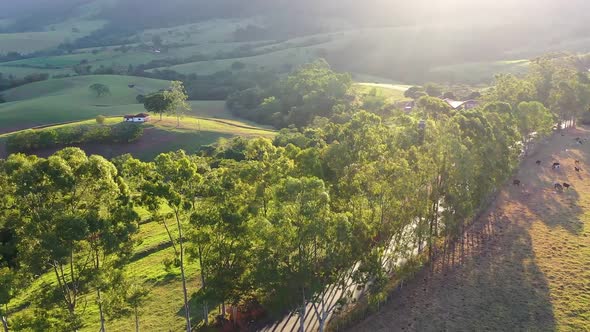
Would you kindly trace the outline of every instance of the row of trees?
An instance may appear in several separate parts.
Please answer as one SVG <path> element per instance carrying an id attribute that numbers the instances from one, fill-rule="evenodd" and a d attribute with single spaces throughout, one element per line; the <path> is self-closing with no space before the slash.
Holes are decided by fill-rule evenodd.
<path id="1" fill-rule="evenodd" d="M 137 124 L 124 122 L 113 125 L 87 125 L 69 126 L 36 130 L 27 130 L 8 136 L 6 140 L 6 146 L 9 152 L 13 153 L 22 152 L 29 152 L 41 149 L 70 146 L 72 145 L 90 143 L 130 143 L 140 138 L 143 134 L 143 127 Z M 104 120 L 104 118 L 98 117 L 97 120 Z"/>
<path id="2" fill-rule="evenodd" d="M 525 147 L 550 132 L 556 119 L 563 117 L 560 108 L 546 107 L 543 102 L 523 97 L 528 80 L 502 76 L 485 97 L 488 102 L 473 111 L 454 111 L 438 98 L 425 96 L 419 99 L 414 113 L 408 115 L 400 111 L 360 110 L 363 104 L 351 99 L 337 116 L 327 113 L 333 121 L 316 116 L 306 128 L 281 130 L 273 141 L 261 138 L 248 140 L 241 138 L 224 141 L 196 156 L 179 151 L 163 154 L 146 163 L 127 155 L 108 161 L 73 148 L 65 149 L 46 159 L 16 154 L 0 162 L 0 226 L 2 279 L 0 295 L 1 312 L 7 328 L 74 330 L 83 326 L 81 296 L 96 298 L 102 331 L 106 329 L 112 307 L 140 308 L 142 293 L 128 294 L 123 268 L 132 256 L 132 236 L 140 228 L 134 207 L 145 207 L 168 233 L 182 283 L 178 296 L 183 298 L 187 332 L 193 325 L 189 299 L 194 294 L 205 318 L 216 304 L 230 304 L 243 308 L 256 301 L 269 309 L 300 308 L 302 327 L 307 303 L 311 303 L 323 331 L 327 316 L 347 300 L 348 292 L 342 292 L 336 304 L 327 303 L 328 284 L 343 289 L 346 284 L 371 282 L 374 292 L 384 285 L 389 274 L 383 263 L 417 251 L 433 255 L 439 242 L 449 247 L 458 241 L 474 215 L 487 204 L 490 196 L 511 176 Z M 38 275 L 51 275 L 53 280 L 30 297 L 35 319 L 20 312 L 9 317 L 11 298 Z M 342 89 L 341 81 L 320 81 L 313 96 L 323 99 Z M 200 289 L 190 289 L 186 261 L 198 261 Z M 316 78 L 301 81 L 291 80 L 293 91 L 307 91 Z M 313 66 L 304 68 L 311 74 L 325 71 Z M 552 84 L 549 91 L 560 91 L 561 84 Z M 514 88 L 506 88 L 506 82 L 516 82 Z M 582 76 L 574 72 L 573 78 L 582 82 Z M 531 89 L 538 96 L 542 90 Z"/>
<path id="3" fill-rule="evenodd" d="M 327 306 L 325 292 L 327 286 L 385 278 L 381 262 L 388 255 L 406 254 L 408 246 L 430 251 L 439 237 L 457 238 L 466 222 L 482 205 L 489 194 L 511 174 L 519 153 L 518 119 L 513 113 L 499 114 L 488 109 L 465 113 L 429 114 L 425 108 L 422 115 L 427 117 L 426 129 L 422 132 L 415 117 L 397 114 L 394 126 L 386 124 L 376 115 L 359 111 L 345 124 L 328 123 L 305 131 L 283 130 L 274 143 L 266 139 L 235 139 L 219 146 L 207 156 L 190 156 L 180 152 L 162 154 L 152 162 L 142 162 L 126 155 L 110 162 L 100 157 L 87 157 L 81 150 L 68 148 L 47 159 L 14 155 L 0 163 L 3 201 L 3 232 L 12 238 L 10 254 L 3 256 L 3 263 L 11 273 L 21 276 L 52 274 L 56 282 L 45 285 L 34 304 L 39 310 L 36 320 L 12 319 L 15 328 L 32 327 L 26 324 L 60 324 L 63 329 L 72 330 L 82 326 L 80 297 L 94 291 L 103 332 L 106 324 L 105 297 L 120 290 L 112 280 L 122 278 L 122 269 L 132 250 L 131 237 L 139 228 L 133 206 L 144 206 L 167 229 L 180 271 L 188 332 L 192 325 L 188 299 L 196 291 L 206 318 L 210 307 L 218 303 L 240 305 L 256 300 L 271 308 L 304 307 L 311 300 L 323 329 L 326 316 L 338 306 Z M 188 288 L 185 264 L 188 259 L 199 261 L 200 290 Z M 8 295 L 18 287 L 14 282 L 2 285 Z M 361 262 L 359 270 L 350 269 L 353 262 Z M 392 242 L 396 243 L 396 252 L 390 252 Z M 161 211 L 173 211 L 164 216 Z"/>

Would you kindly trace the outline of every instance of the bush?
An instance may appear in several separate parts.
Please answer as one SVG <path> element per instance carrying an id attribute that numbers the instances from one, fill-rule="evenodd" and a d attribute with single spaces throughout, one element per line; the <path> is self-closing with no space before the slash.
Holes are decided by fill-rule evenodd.
<path id="1" fill-rule="evenodd" d="M 116 125 L 112 126 L 112 131 L 111 135 L 113 142 L 118 143 L 129 143 L 134 141 L 140 138 L 143 134 L 143 126 L 140 124 L 123 122 Z"/>
<path id="2" fill-rule="evenodd" d="M 98 115 L 96 118 L 96 122 L 101 125 L 103 125 L 104 124 L 106 119 L 105 116 L 101 115 Z"/>

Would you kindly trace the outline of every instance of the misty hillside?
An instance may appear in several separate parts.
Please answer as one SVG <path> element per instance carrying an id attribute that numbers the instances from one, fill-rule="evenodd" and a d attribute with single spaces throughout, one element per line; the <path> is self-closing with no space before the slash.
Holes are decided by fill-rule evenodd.
<path id="1" fill-rule="evenodd" d="M 514 63 L 550 52 L 567 51 L 583 53 L 590 52 L 590 39 L 585 34 L 587 21 L 590 15 L 590 2 L 579 0 L 560 2 L 549 0 L 532 1 L 488 0 L 475 1 L 461 0 L 412 1 L 390 0 L 305 0 L 297 1 L 275 0 L 167 0 L 23 0 L 0 3 L 0 32 L 11 33 L 46 32 L 61 28 L 65 30 L 87 28 L 81 33 L 64 34 L 46 47 L 69 43 L 68 49 L 78 49 L 135 43 L 144 30 L 176 27 L 194 23 L 215 22 L 221 30 L 232 30 L 214 42 L 252 42 L 283 41 L 306 36 L 319 36 L 331 41 L 313 49 L 314 57 L 325 57 L 336 69 L 390 78 L 398 81 L 413 82 L 436 80 L 454 81 L 456 72 L 465 72 L 459 65 L 487 62 L 495 71 L 510 70 Z M 218 20 L 233 20 L 232 26 Z M 8 51 L 0 46 L 0 54 Z M 23 48 L 16 51 L 25 52 L 29 49 Z M 39 46 L 33 50 L 44 50 Z"/>

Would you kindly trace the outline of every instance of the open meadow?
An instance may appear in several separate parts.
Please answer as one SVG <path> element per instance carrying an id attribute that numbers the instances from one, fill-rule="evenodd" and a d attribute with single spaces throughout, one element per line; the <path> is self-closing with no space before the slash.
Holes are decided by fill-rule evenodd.
<path id="1" fill-rule="evenodd" d="M 169 86 L 169 82 L 135 77 L 99 75 L 97 76 L 84 76 L 50 80 L 28 84 L 3 92 L 2 96 L 7 102 L 0 105 L 0 133 L 4 133 L 42 125 L 71 121 L 78 121 L 92 118 L 98 115 L 121 115 L 136 112 L 141 112 L 143 108 L 136 100 L 137 95 L 152 93 Z M 104 84 L 109 87 L 111 93 L 100 97 L 89 90 L 89 86 L 96 83 Z"/>

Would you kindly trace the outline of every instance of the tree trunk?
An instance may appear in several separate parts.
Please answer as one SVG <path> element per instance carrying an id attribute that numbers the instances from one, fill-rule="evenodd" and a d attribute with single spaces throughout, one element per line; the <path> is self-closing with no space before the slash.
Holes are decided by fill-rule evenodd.
<path id="1" fill-rule="evenodd" d="M 105 316 L 104 316 L 102 300 L 100 288 L 99 286 L 97 289 L 97 300 L 99 309 L 100 325 L 100 332 L 106 332 L 105 323 Z M 95 258 L 96 256 L 95 263 L 95 267 L 97 271 L 100 269 L 100 259 L 99 252 L 98 250 L 94 250 Z"/>
<path id="2" fill-rule="evenodd" d="M 98 304 L 99 308 L 100 322 L 100 332 L 106 332 L 105 321 L 105 317 L 104 315 L 102 301 L 100 289 L 97 289 Z"/>
<path id="3" fill-rule="evenodd" d="M 1 318 L 4 330 L 4 332 L 9 332 L 8 320 L 6 316 L 2 315 Z"/>
<path id="4" fill-rule="evenodd" d="M 299 332 L 305 332 L 305 324 L 306 306 L 306 301 L 304 288 L 302 288 L 302 304 L 300 320 L 300 325 Z"/>
<path id="5" fill-rule="evenodd" d="M 138 332 L 139 332 L 139 319 L 138 308 L 136 307 L 134 308 L 135 320 L 135 331 Z"/>
<path id="6" fill-rule="evenodd" d="M 163 113 L 160 113 L 160 120 L 161 122 L 162 118 Z"/>
<path id="7" fill-rule="evenodd" d="M 206 286 L 206 279 L 204 271 L 203 258 L 203 250 L 200 246 L 198 249 L 199 260 L 199 264 L 201 269 L 201 274 L 200 272 L 201 278 L 201 284 L 202 282 L 201 288 L 204 290 Z M 209 324 L 208 320 L 208 316 L 209 312 L 208 307 L 206 300 L 204 300 L 203 303 L 203 315 L 205 326 Z"/>
<path id="8" fill-rule="evenodd" d="M 191 332 L 191 327 L 190 312 L 188 296 L 184 266 L 184 261 L 183 240 L 182 229 L 180 221 L 179 212 L 175 211 L 176 218 L 179 237 L 180 266 L 182 283 L 184 300 L 184 304 L 186 324 L 186 331 Z"/>
<path id="9" fill-rule="evenodd" d="M 327 294 L 322 294 L 321 307 L 321 311 L 319 319 L 319 332 L 324 332 L 326 320 L 328 315 L 325 308 L 325 295 Z"/>
<path id="10" fill-rule="evenodd" d="M 208 309 L 208 304 L 206 300 L 204 300 L 203 303 L 203 309 L 204 323 L 206 327 L 209 324 L 208 319 L 209 310 Z"/>

